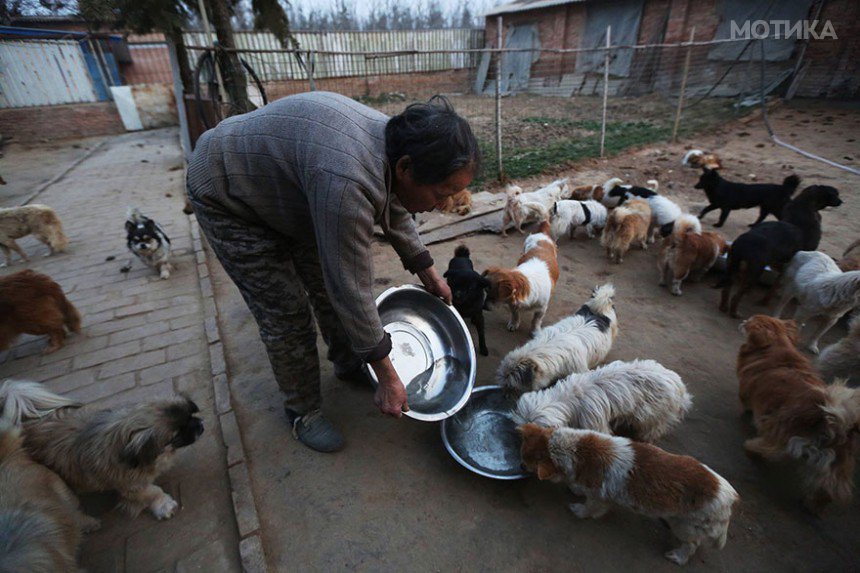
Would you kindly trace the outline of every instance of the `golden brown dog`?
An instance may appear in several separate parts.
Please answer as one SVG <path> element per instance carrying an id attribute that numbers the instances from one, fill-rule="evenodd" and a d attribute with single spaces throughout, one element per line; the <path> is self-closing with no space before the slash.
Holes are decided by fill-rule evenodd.
<path id="1" fill-rule="evenodd" d="M 702 232 L 697 220 L 690 215 L 683 215 L 675 222 L 672 234 L 663 240 L 658 260 L 658 269 L 660 273 L 660 286 L 670 285 L 670 291 L 673 295 L 681 296 L 681 283 L 688 278 L 698 282 L 713 265 L 719 256 L 726 252 L 728 247 L 725 237 L 718 232 Z"/>
<path id="2" fill-rule="evenodd" d="M 737 492 L 723 477 L 692 457 L 671 454 L 655 446 L 589 430 L 567 428 L 547 429 L 532 423 L 518 427 L 522 437 L 521 454 L 523 465 L 540 479 L 566 483 L 574 494 L 585 496 L 585 502 L 570 504 L 570 509 L 578 518 L 600 518 L 615 505 L 646 516 L 663 519 L 682 544 L 665 554 L 666 558 L 680 565 L 685 564 L 702 543 L 707 543 L 721 549 L 725 545 L 732 509 L 739 499 Z"/>
<path id="3" fill-rule="evenodd" d="M 825 385 L 807 358 L 796 349 L 798 330 L 795 322 L 756 314 L 741 325 L 748 338 L 740 348 L 737 366 L 740 400 L 745 410 L 752 413 L 758 436 L 745 442 L 745 448 L 749 453 L 769 461 L 795 460 L 803 464 L 804 502 L 811 511 L 819 512 L 831 501 L 849 502 L 853 484 L 854 458 L 860 444 L 860 391 L 840 385 Z"/>
<path id="4" fill-rule="evenodd" d="M 438 210 L 445 213 L 451 213 L 463 216 L 468 215 L 472 209 L 472 200 L 470 191 L 467 189 L 463 189 L 463 190 L 453 195 L 449 196 L 445 199 L 444 203 L 439 206 Z"/>
<path id="5" fill-rule="evenodd" d="M 12 263 L 11 251 L 15 251 L 25 261 L 29 260 L 26 254 L 17 244 L 14 240 L 32 234 L 40 241 L 48 246 L 50 250 L 48 254 L 64 250 L 68 244 L 68 240 L 63 231 L 61 222 L 55 211 L 46 205 L 33 204 L 18 207 L 0 208 L 0 248 L 4 252 L 7 265 Z"/>
<path id="6" fill-rule="evenodd" d="M 599 202 L 603 200 L 604 193 L 602 185 L 584 185 L 572 188 L 570 192 L 570 199 L 581 201 L 594 200 Z"/>
<path id="7" fill-rule="evenodd" d="M 7 349 L 21 333 L 50 336 L 50 342 L 44 353 L 51 353 L 62 347 L 66 336 L 66 329 L 77 334 L 81 328 L 81 317 L 78 311 L 65 296 L 60 286 L 46 275 L 30 270 L 24 270 L 0 278 L 0 351 Z"/>
<path id="8" fill-rule="evenodd" d="M 651 209 L 646 201 L 639 199 L 634 199 L 612 210 L 609 216 L 601 238 L 601 244 L 606 250 L 607 256 L 614 264 L 623 262 L 623 257 L 634 243 L 638 244 L 643 250 L 647 249 L 651 216 Z"/>

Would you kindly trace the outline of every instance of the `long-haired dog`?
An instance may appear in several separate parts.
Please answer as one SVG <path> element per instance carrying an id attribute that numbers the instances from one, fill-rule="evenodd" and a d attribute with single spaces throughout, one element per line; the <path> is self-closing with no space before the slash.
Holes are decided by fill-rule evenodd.
<path id="1" fill-rule="evenodd" d="M 564 234 L 568 234 L 570 239 L 574 238 L 576 228 L 583 225 L 586 229 L 587 235 L 591 239 L 595 236 L 594 229 L 600 230 L 605 226 L 608 213 L 606 208 L 599 202 L 595 200 L 562 200 L 555 203 L 550 212 L 551 231 L 555 241 Z"/>
<path id="2" fill-rule="evenodd" d="M 610 261 L 619 264 L 623 261 L 623 257 L 634 243 L 639 245 L 643 250 L 647 249 L 651 217 L 651 209 L 646 201 L 639 199 L 627 201 L 625 205 L 617 207 L 608 215 L 606 225 L 601 236 L 601 246 L 603 246 Z"/>
<path id="3" fill-rule="evenodd" d="M 557 200 L 567 198 L 570 192 L 566 179 L 560 179 L 532 192 L 525 192 L 517 185 L 508 185 L 506 192 L 507 197 L 505 206 L 501 231 L 502 236 L 507 236 L 507 228 L 512 222 L 519 233 L 523 234 L 522 225 L 529 222 L 543 221 L 548 218 L 550 208 Z"/>
<path id="4" fill-rule="evenodd" d="M 686 213 L 674 222 L 672 233 L 663 240 L 658 259 L 658 268 L 660 275 L 660 286 L 669 285 L 671 294 L 678 296 L 682 295 L 681 283 L 689 277 L 692 281 L 699 281 L 714 264 L 719 257 L 727 251 L 728 247 L 725 237 L 715 232 L 702 232 L 698 219 Z"/>
<path id="5" fill-rule="evenodd" d="M 837 263 L 840 269 L 845 272 L 860 270 L 860 240 L 857 240 L 848 247 L 843 254 L 841 259 Z"/>
<path id="6" fill-rule="evenodd" d="M 547 220 L 540 225 L 538 232 L 528 235 L 524 244 L 524 252 L 518 261 L 517 267 L 513 269 L 503 269 L 499 267 L 490 267 L 482 274 L 490 283 L 488 298 L 489 303 L 507 305 L 512 317 L 506 326 L 509 331 L 518 330 L 520 323 L 520 313 L 534 311 L 530 331 L 533 335 L 539 331 L 557 281 L 559 276 L 556 245 L 550 235 L 550 226 Z"/>
<path id="7" fill-rule="evenodd" d="M 97 409 L 84 406 L 49 391 L 37 383 L 8 380 L 0 388 L 0 405 L 6 418 L 23 427 L 26 448 L 34 460 L 57 472 L 76 493 L 115 491 L 119 493 L 122 507 L 134 517 L 147 507 L 157 519 L 169 519 L 178 508 L 178 502 L 152 482 L 173 465 L 177 450 L 194 443 L 203 431 L 203 422 L 196 414 L 199 410 L 195 403 L 186 397 L 132 405 L 116 409 Z"/>
<path id="8" fill-rule="evenodd" d="M 798 301 L 794 317 L 801 330 L 812 319 L 818 317 L 820 323 L 810 338 L 806 348 L 815 354 L 819 354 L 818 344 L 821 337 L 836 324 L 841 317 L 853 309 L 860 306 L 860 271 L 842 272 L 834 261 L 826 254 L 816 251 L 801 251 L 796 253 L 782 274 L 783 291 L 781 299 L 774 313 L 774 317 L 780 317 L 787 304 L 792 300 Z"/>
<path id="9" fill-rule="evenodd" d="M 46 205 L 34 204 L 17 207 L 0 208 L 0 246 L 5 256 L 5 263 L 0 263 L 0 267 L 12 263 L 11 251 L 15 251 L 23 260 L 28 261 L 27 255 L 17 244 L 15 240 L 32 234 L 41 242 L 48 246 L 49 250 L 48 255 L 64 251 L 68 244 L 68 240 L 65 234 L 60 220 L 55 211 Z"/>
<path id="10" fill-rule="evenodd" d="M 627 198 L 637 197 L 646 201 L 651 209 L 651 225 L 649 231 L 649 242 L 654 242 L 658 234 L 668 234 L 673 226 L 675 221 L 682 216 L 683 212 L 682 208 L 676 203 L 670 199 L 657 193 L 657 182 L 650 179 L 649 184 L 651 188 L 632 187 L 626 194 Z"/>
<path id="11" fill-rule="evenodd" d="M 761 223 L 738 237 L 730 247 L 725 275 L 715 287 L 722 288 L 720 310 L 728 313 L 733 317 L 739 317 L 738 310 L 741 297 L 758 283 L 767 265 L 780 272 L 798 251 L 815 251 L 818 247 L 822 232 L 820 211 L 828 207 L 836 207 L 842 204 L 838 190 L 831 186 L 809 186 L 786 205 L 781 221 Z M 741 284 L 733 298 L 731 292 L 735 280 Z M 762 303 L 766 305 L 776 289 L 772 288 Z"/>
<path id="12" fill-rule="evenodd" d="M 716 154 L 710 153 L 698 149 L 688 150 L 682 161 L 682 165 L 696 169 L 700 169 L 717 170 L 723 168 L 721 160 Z"/>
<path id="13" fill-rule="evenodd" d="M 141 260 L 145 265 L 157 271 L 162 279 L 169 278 L 172 267 L 170 261 L 171 253 L 170 240 L 162 228 L 153 220 L 145 216 L 136 208 L 129 209 L 125 227 L 127 235 L 127 246 L 132 254 L 127 264 L 120 271 L 125 272 L 130 271 L 135 256 Z"/>
<path id="14" fill-rule="evenodd" d="M 444 213 L 451 213 L 463 216 L 468 215 L 472 209 L 472 201 L 471 192 L 467 189 L 463 189 L 463 190 L 453 195 L 447 197 L 438 208 L 438 210 Z"/>
<path id="15" fill-rule="evenodd" d="M 704 190 L 709 203 L 701 212 L 698 218 L 702 219 L 710 211 L 720 209 L 720 216 L 718 222 L 713 226 L 722 227 L 732 210 L 745 209 L 759 207 L 760 213 L 756 221 L 749 226 L 759 225 L 770 213 L 780 220 L 782 211 L 800 184 L 800 178 L 795 175 L 788 175 L 781 184 L 748 184 L 726 180 L 720 176 L 717 170 L 704 169 L 703 173 L 694 188 Z"/>
<path id="16" fill-rule="evenodd" d="M 837 379 L 842 379 L 848 383 L 856 385 L 860 380 L 860 313 L 855 313 L 849 323 L 847 335 L 837 342 L 825 348 L 817 358 L 816 367 L 824 380 L 832 382 Z"/>
<path id="17" fill-rule="evenodd" d="M 602 362 L 608 354 L 618 331 L 617 319 L 612 299 L 616 291 L 610 283 L 594 289 L 590 299 L 572 316 L 567 317 L 542 330 L 528 343 L 509 352 L 502 360 L 497 371 L 497 382 L 516 394 L 546 388 L 557 380 L 576 372 L 584 372 Z"/>
<path id="18" fill-rule="evenodd" d="M 604 433 L 621 434 L 640 441 L 655 442 L 682 421 L 692 404 L 692 399 L 679 375 L 652 360 L 635 360 L 631 362 L 616 361 L 590 371 L 572 374 L 552 386 L 538 391 L 525 393 L 519 398 L 513 415 L 518 424 L 533 423 L 547 427 L 568 427 L 586 429 Z"/>
<path id="19" fill-rule="evenodd" d="M 565 483 L 574 494 L 584 496 L 585 502 L 570 504 L 570 510 L 579 518 L 600 518 L 613 507 L 622 507 L 641 515 L 664 520 L 681 544 L 664 555 L 667 559 L 680 565 L 684 565 L 703 543 L 722 550 L 727 540 L 727 532 L 733 509 L 740 497 L 727 480 L 693 457 L 672 454 L 652 445 L 588 430 L 565 428 L 543 428 L 533 423 L 518 427 L 522 437 L 521 454 L 524 467 L 536 474 L 539 479 Z"/>
<path id="20" fill-rule="evenodd" d="M 598 202 L 602 201 L 604 194 L 603 187 L 600 185 L 583 185 L 570 188 L 570 199 L 581 201 L 593 200 Z"/>
<path id="21" fill-rule="evenodd" d="M 652 179 L 646 182 L 646 188 L 628 184 L 624 184 L 622 179 L 616 177 L 608 180 L 602 185 L 603 194 L 601 200 L 605 207 L 610 208 L 614 208 L 623 204 L 626 200 L 636 197 L 646 197 L 650 194 L 655 194 L 659 185 L 657 181 Z"/>
<path id="22" fill-rule="evenodd" d="M 90 531 L 98 527 L 100 522 L 80 512 L 77 498 L 58 475 L 44 466 L 33 461 L 22 447 L 23 440 L 18 429 L 11 426 L 6 419 L 0 422 L 0 571 L 46 573 L 58 572 L 71 573 L 80 571 L 77 565 L 77 554 L 83 531 Z"/>
<path id="23" fill-rule="evenodd" d="M 749 453 L 769 461 L 793 460 L 801 464 L 804 481 L 804 502 L 811 511 L 818 512 L 832 501 L 848 502 L 851 497 L 855 456 L 860 446 L 860 391 L 840 385 L 825 385 L 809 361 L 796 347 L 798 336 L 796 323 L 762 315 L 756 315 L 742 323 L 741 327 L 748 337 L 738 353 L 737 372 L 739 380 L 739 397 L 745 411 L 751 412 L 758 435 L 743 444 Z"/>
<path id="24" fill-rule="evenodd" d="M 455 250 L 454 257 L 450 260 L 448 268 L 444 275 L 452 293 L 454 307 L 462 317 L 470 319 L 477 329 L 479 340 L 479 353 L 486 357 L 489 353 L 486 344 L 483 312 L 487 296 L 487 291 L 490 287 L 490 282 L 475 271 L 470 256 L 470 250 L 464 245 L 460 245 Z"/>
<path id="25" fill-rule="evenodd" d="M 63 346 L 66 336 L 66 330 L 77 333 L 81 331 L 81 317 L 79 312 L 65 296 L 61 287 L 48 276 L 31 270 L 23 270 L 0 278 L 0 351 L 7 349 L 20 334 L 49 335 L 49 344 L 43 351 L 47 354 L 55 351 Z"/>

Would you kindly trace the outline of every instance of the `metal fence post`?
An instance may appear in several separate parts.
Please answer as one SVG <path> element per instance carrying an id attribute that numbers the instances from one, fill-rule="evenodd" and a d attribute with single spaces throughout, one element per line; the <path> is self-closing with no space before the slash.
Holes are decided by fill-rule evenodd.
<path id="1" fill-rule="evenodd" d="M 684 101 L 692 50 L 695 33 L 695 26 L 693 26 L 690 33 L 690 44 L 687 49 L 680 91 L 672 135 L 672 142 L 676 142 Z"/>
<path id="2" fill-rule="evenodd" d="M 177 110 L 180 132 L 180 140 L 186 162 L 190 159 L 192 151 L 184 95 L 184 90 L 179 71 L 178 59 L 174 43 L 169 39 L 166 40 L 172 73 L 173 87 Z"/>
<path id="3" fill-rule="evenodd" d="M 502 73 L 502 69 L 501 60 L 503 55 L 502 46 L 503 35 L 502 30 L 503 20 L 502 16 L 498 16 L 496 21 L 497 33 L 497 51 L 496 71 L 495 94 L 496 147 L 498 178 L 499 182 L 504 182 L 504 173 L 502 155 L 502 145 L 501 136 L 502 132 L 501 123 L 502 119 L 501 112 L 501 90 L 500 85 Z"/>
<path id="4" fill-rule="evenodd" d="M 602 121 L 601 130 L 600 153 L 600 157 L 604 157 L 607 110 L 609 73 L 611 37 L 611 25 L 607 26 L 606 37 L 606 44 L 604 68 L 604 89 L 603 98 Z"/>

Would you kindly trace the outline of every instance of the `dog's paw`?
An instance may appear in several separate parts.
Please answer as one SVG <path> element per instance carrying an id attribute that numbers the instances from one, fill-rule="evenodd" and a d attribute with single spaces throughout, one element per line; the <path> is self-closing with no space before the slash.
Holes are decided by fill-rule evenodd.
<path id="1" fill-rule="evenodd" d="M 667 559 L 678 565 L 685 565 L 688 561 L 690 556 L 683 546 L 665 553 L 666 560 Z"/>
<path id="2" fill-rule="evenodd" d="M 680 296 L 682 295 L 682 291 L 678 288 L 674 287 L 670 289 L 670 293 L 675 296 Z"/>
<path id="3" fill-rule="evenodd" d="M 570 511 L 580 519 L 586 519 L 591 517 L 591 514 L 586 504 L 582 503 L 570 503 L 569 506 Z"/>
<path id="4" fill-rule="evenodd" d="M 489 352 L 487 348 L 485 347 L 479 349 L 479 354 L 483 356 L 488 356 L 489 354 Z"/>
<path id="5" fill-rule="evenodd" d="M 79 521 L 81 530 L 85 533 L 90 533 L 99 530 L 101 527 L 101 522 L 100 520 L 90 516 L 82 514 Z"/>
<path id="6" fill-rule="evenodd" d="M 159 520 L 163 520 L 171 518 L 175 513 L 179 507 L 179 504 L 169 495 L 165 493 L 150 505 L 150 510 L 154 516 Z"/>
<path id="7" fill-rule="evenodd" d="M 120 272 L 123 273 L 128 273 L 131 269 L 131 267 L 129 266 L 124 266 L 120 268 Z"/>
<path id="8" fill-rule="evenodd" d="M 519 325 L 518 321 L 517 323 L 510 321 L 509 321 L 506 326 L 507 330 L 511 332 L 518 330 L 519 326 Z"/>
<path id="9" fill-rule="evenodd" d="M 170 276 L 170 272 L 165 270 L 162 270 L 160 273 L 160 278 L 161 280 L 165 280 L 169 278 Z"/>
<path id="10" fill-rule="evenodd" d="M 806 346 L 806 349 L 810 352 L 815 355 L 817 355 L 820 353 L 819 348 L 817 344 L 811 344 Z"/>

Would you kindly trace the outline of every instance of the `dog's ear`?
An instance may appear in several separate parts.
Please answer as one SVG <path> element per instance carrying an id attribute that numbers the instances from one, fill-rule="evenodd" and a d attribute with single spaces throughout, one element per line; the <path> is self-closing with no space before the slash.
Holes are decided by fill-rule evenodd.
<path id="1" fill-rule="evenodd" d="M 443 274 L 443 278 L 447 278 L 449 273 L 450 272 L 446 270 Z"/>
<path id="2" fill-rule="evenodd" d="M 796 346 L 799 341 L 799 331 L 798 326 L 796 321 L 792 319 L 787 320 L 783 320 L 782 323 L 783 323 L 785 332 L 790 341 Z"/>
<path id="3" fill-rule="evenodd" d="M 131 220 L 127 220 L 125 223 L 125 229 L 127 233 L 131 233 L 136 227 L 136 226 Z"/>
<path id="4" fill-rule="evenodd" d="M 490 281 L 487 279 L 485 275 L 482 275 L 479 279 L 479 283 L 480 287 L 484 289 L 488 289 L 492 286 Z"/>
<path id="5" fill-rule="evenodd" d="M 152 428 L 147 428 L 136 431 L 132 434 L 120 453 L 120 460 L 132 468 L 136 468 L 153 464 L 161 452 L 156 439 L 155 433 Z"/>
<path id="6" fill-rule="evenodd" d="M 558 468 L 549 460 L 543 460 L 538 463 L 537 470 L 538 480 L 544 480 L 551 479 L 559 473 Z"/>

